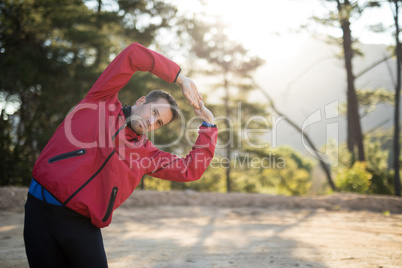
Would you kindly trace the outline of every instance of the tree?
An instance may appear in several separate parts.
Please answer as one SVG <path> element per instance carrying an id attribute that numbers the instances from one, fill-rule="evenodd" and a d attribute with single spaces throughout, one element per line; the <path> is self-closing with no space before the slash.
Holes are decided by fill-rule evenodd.
<path id="1" fill-rule="evenodd" d="M 209 65 L 214 68 L 208 72 L 211 75 L 219 77 L 220 82 L 218 86 L 224 90 L 223 105 L 225 118 L 224 121 L 226 129 L 220 132 L 220 139 L 225 140 L 225 157 L 231 161 L 234 147 L 234 138 L 233 133 L 232 114 L 231 110 L 233 106 L 235 94 L 239 96 L 254 89 L 251 77 L 251 73 L 255 70 L 262 64 L 262 60 L 255 56 L 251 56 L 249 52 L 238 42 L 231 40 L 225 32 L 225 26 L 218 18 L 214 18 L 211 24 L 195 19 L 187 24 L 189 32 L 193 40 L 192 45 L 192 49 L 199 58 L 206 60 Z M 227 192 L 232 191 L 231 178 L 231 165 L 229 164 L 226 168 L 225 174 L 226 178 Z M 246 96 L 242 96 L 242 102 L 246 101 Z"/>
<path id="2" fill-rule="evenodd" d="M 394 35 L 395 39 L 394 55 L 396 55 L 396 67 L 397 73 L 395 87 L 395 96 L 394 101 L 395 105 L 394 114 L 394 134 L 393 141 L 394 139 L 393 154 L 394 158 L 393 158 L 394 180 L 395 196 L 401 196 L 401 190 L 400 167 L 400 159 L 399 161 L 400 153 L 400 115 L 399 117 L 400 109 L 401 73 L 402 56 L 401 45 L 399 37 L 400 30 L 399 19 L 399 9 L 401 1 L 397 0 L 388 0 L 393 13 L 394 27 L 395 31 Z M 381 1 L 370 1 L 371 6 L 379 6 L 382 4 Z M 384 26 L 381 24 L 374 28 L 379 28 L 379 31 L 384 31 Z"/>
<path id="3" fill-rule="evenodd" d="M 93 73 L 93 66 L 84 66 L 89 63 L 90 54 L 88 50 L 91 43 L 99 41 L 99 34 L 91 30 L 88 23 L 94 15 L 82 2 L 58 1 L 4 1 L 0 7 L 0 43 L 1 47 L 0 64 L 2 71 L 0 75 L 0 90 L 5 99 L 14 99 L 15 113 L 3 117 L 3 120 L 14 120 L 11 129 L 1 129 L 4 135 L 12 135 L 12 142 L 1 149 L 7 152 L 2 157 L 12 156 L 12 165 L 7 166 L 7 171 L 1 170 L 2 183 L 16 183 L 21 184 L 28 183 L 33 163 L 49 137 L 62 118 L 75 101 L 82 96 L 78 86 L 85 88 L 89 87 L 86 81 Z M 22 168 L 21 163 L 26 163 Z"/>
<path id="4" fill-rule="evenodd" d="M 97 78 L 115 55 L 132 42 L 140 42 L 147 46 L 153 41 L 160 28 L 168 26 L 176 11 L 175 8 L 161 1 L 142 0 L 138 1 L 117 1 L 119 10 L 105 10 L 101 0 L 97 1 L 98 6 L 92 9 L 85 5 L 84 1 L 50 0 L 27 0 L 17 1 L 5 0 L 0 5 L 0 77 L 0 97 L 2 103 L 14 108 L 15 112 L 1 111 L 0 135 L 6 140 L 0 143 L 1 149 L 0 162 L 8 164 L 0 166 L 0 184 L 29 184 L 32 166 L 38 155 L 68 111 L 82 99 Z M 156 79 L 149 76 L 140 76 L 136 81 L 146 78 L 149 82 L 136 93 L 140 96 L 146 92 Z M 148 20 L 151 15 L 154 19 Z"/>
<path id="5" fill-rule="evenodd" d="M 397 59 L 396 63 L 397 65 L 397 79 L 395 87 L 395 99 L 394 122 L 394 158 L 393 165 L 395 176 L 394 174 L 394 178 L 395 196 L 401 196 L 401 190 L 400 167 L 399 159 L 400 153 L 400 127 L 399 125 L 400 121 L 399 117 L 400 109 L 401 80 L 401 71 L 402 57 L 401 44 L 399 38 L 400 27 L 399 26 L 399 5 L 400 1 L 396 0 L 393 0 L 394 8 L 393 13 L 394 11 L 395 35 L 395 52 Z"/>
<path id="6" fill-rule="evenodd" d="M 358 1 L 340 0 L 327 0 L 327 2 L 335 3 L 334 10 L 329 10 L 328 16 L 324 18 L 313 18 L 317 21 L 327 26 L 334 27 L 339 27 L 342 31 L 342 37 L 340 40 L 337 38 L 332 38 L 334 43 L 341 43 L 342 45 L 344 63 L 346 72 L 347 92 L 347 140 L 348 148 L 352 155 L 352 162 L 356 160 L 355 153 L 355 148 L 357 148 L 357 157 L 358 161 L 365 161 L 365 157 L 362 130 L 359 114 L 359 104 L 357 98 L 355 86 L 355 76 L 353 72 L 352 58 L 356 55 L 362 54 L 352 46 L 356 40 L 352 37 L 351 28 L 351 19 L 354 17 L 358 17 L 361 15 L 365 8 L 374 7 L 371 3 L 366 3 L 362 5 L 359 5 Z"/>
<path id="7" fill-rule="evenodd" d="M 345 66 L 347 77 L 347 120 L 348 148 L 350 152 L 354 153 L 354 148 L 357 144 L 358 152 L 358 161 L 365 161 L 363 138 L 358 109 L 358 103 L 356 93 L 354 80 L 355 78 L 353 73 L 352 64 L 353 53 L 352 46 L 352 37 L 350 27 L 350 13 L 356 4 L 352 5 L 348 0 L 344 0 L 342 4 L 340 0 L 337 0 L 338 19 L 343 33 L 343 47 Z"/>

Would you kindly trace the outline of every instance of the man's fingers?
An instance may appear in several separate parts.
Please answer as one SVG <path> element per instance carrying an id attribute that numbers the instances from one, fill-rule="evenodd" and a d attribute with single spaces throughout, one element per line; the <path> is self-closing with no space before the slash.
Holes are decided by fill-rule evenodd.
<path id="1" fill-rule="evenodd" d="M 194 101 L 192 96 L 191 93 L 192 92 L 187 92 L 185 96 L 186 96 L 187 100 L 193 105 Z"/>
<path id="2" fill-rule="evenodd" d="M 192 106 L 192 101 L 190 93 L 186 92 L 188 93 L 185 93 L 185 96 Z"/>
<path id="3" fill-rule="evenodd" d="M 200 109 L 199 101 L 203 100 L 202 99 L 202 97 L 193 81 L 188 81 L 187 84 L 183 84 L 182 86 L 182 90 L 184 95 L 190 103 L 193 106 L 198 109 Z"/>
<path id="4" fill-rule="evenodd" d="M 201 110 L 203 110 L 205 108 L 204 104 L 202 100 L 199 100 L 199 105 Z"/>
<path id="5" fill-rule="evenodd" d="M 198 109 L 200 109 L 200 107 L 199 103 L 202 99 L 202 97 L 200 93 L 199 93 L 196 85 L 191 79 L 187 79 L 186 83 L 181 84 L 183 93 L 192 106 L 193 106 Z"/>
<path id="6" fill-rule="evenodd" d="M 197 101 L 199 101 L 203 99 L 200 93 L 199 92 L 197 87 L 194 82 L 191 84 L 193 86 L 191 87 L 194 93 L 195 93 L 195 97 Z"/>
<path id="7" fill-rule="evenodd" d="M 200 109 L 199 102 L 195 97 L 191 96 L 191 93 L 189 93 L 189 100 L 192 106 L 193 105 L 195 108 Z"/>

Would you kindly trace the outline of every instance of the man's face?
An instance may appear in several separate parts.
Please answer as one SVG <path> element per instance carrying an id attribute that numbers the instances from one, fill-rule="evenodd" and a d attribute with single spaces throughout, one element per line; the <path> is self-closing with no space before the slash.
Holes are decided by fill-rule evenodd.
<path id="1" fill-rule="evenodd" d="M 132 108 L 131 115 L 131 125 L 134 130 L 137 134 L 144 134 L 151 131 L 155 130 L 167 124 L 172 120 L 173 114 L 170 106 L 167 100 L 161 98 L 156 101 L 145 103 L 145 97 L 141 97 Z"/>

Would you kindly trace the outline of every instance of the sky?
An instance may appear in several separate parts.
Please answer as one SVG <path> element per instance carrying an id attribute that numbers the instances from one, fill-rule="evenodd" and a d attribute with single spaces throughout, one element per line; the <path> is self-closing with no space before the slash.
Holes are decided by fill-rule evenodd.
<path id="1" fill-rule="evenodd" d="M 342 32 L 339 27 L 329 28 L 312 23 L 311 17 L 325 17 L 329 10 L 335 10 L 335 3 L 323 0 L 171 0 L 164 0 L 177 6 L 180 14 L 190 16 L 194 13 L 202 12 L 212 15 L 218 15 L 228 27 L 228 34 L 235 40 L 239 41 L 253 54 L 265 60 L 265 65 L 260 67 L 255 75 L 256 82 L 275 99 L 276 106 L 294 121 L 302 126 L 309 116 L 321 111 L 324 119 L 318 123 L 308 127 L 307 131 L 316 144 L 320 146 L 326 143 L 328 138 L 332 138 L 336 140 L 344 140 L 346 133 L 346 124 L 344 118 L 338 117 L 326 120 L 327 105 L 341 104 L 345 101 L 344 86 L 344 70 L 341 63 L 333 59 L 334 55 L 341 51 L 330 48 L 323 49 L 323 42 L 319 42 L 311 38 L 312 33 L 342 37 Z M 383 4 L 381 8 L 365 9 L 362 15 L 357 19 L 351 18 L 351 24 L 352 36 L 365 44 L 375 44 L 394 45 L 394 38 L 390 32 L 380 34 L 371 32 L 368 26 L 380 23 L 393 30 L 393 16 L 391 7 L 386 0 L 382 0 Z M 299 133 L 284 122 L 283 120 L 276 129 L 267 134 L 267 139 L 273 146 L 274 131 L 278 134 L 277 145 L 290 144 L 302 152 L 306 152 Z M 201 94 L 209 94 L 208 79 L 197 77 L 192 77 L 196 82 Z M 288 85 L 313 63 L 314 67 L 294 83 L 289 91 Z M 185 62 L 174 50 L 172 54 L 166 55 L 180 64 Z M 174 37 L 168 39 L 169 33 L 164 32 L 162 41 L 174 47 Z M 266 102 L 266 98 L 257 93 L 252 96 L 251 101 Z M 338 131 L 327 132 L 327 122 L 340 127 Z M 214 91 L 212 97 L 208 99 L 208 103 L 219 100 L 219 91 Z M 379 111 L 378 115 L 389 115 L 389 112 Z M 363 128 L 372 127 L 364 120 Z M 369 0 L 358 0 L 361 5 Z M 310 25 L 302 31 L 301 25 Z M 333 60 L 328 60 L 329 54 Z M 319 60 L 326 57 L 325 61 Z"/>
<path id="2" fill-rule="evenodd" d="M 307 24 L 312 16 L 316 16 L 320 17 L 334 5 L 322 0 L 282 0 L 278 1 L 270 0 L 249 0 L 245 1 L 237 0 L 204 0 L 205 6 L 200 5 L 197 0 L 169 0 L 176 4 L 182 12 L 193 12 L 196 10 L 204 10 L 211 14 L 218 14 L 230 27 L 230 34 L 233 38 L 242 42 L 245 47 L 255 54 L 265 59 L 270 63 L 275 63 L 284 59 L 284 55 L 291 57 L 309 36 L 312 32 L 306 31 L 297 34 L 296 31 L 300 29 L 300 25 Z M 382 7 L 378 9 L 365 10 L 362 16 L 356 22 L 352 24 L 352 34 L 364 43 L 377 44 L 393 44 L 393 38 L 388 34 L 377 34 L 368 32 L 368 26 L 374 24 L 381 22 L 385 25 L 392 25 L 393 21 L 392 12 L 388 3 L 384 3 Z M 338 29 L 330 30 L 325 27 L 325 33 L 331 32 L 334 35 L 340 36 L 342 32 Z M 322 32 L 324 29 L 315 28 Z M 363 3 L 368 1 L 359 1 Z"/>
<path id="3" fill-rule="evenodd" d="M 323 17 L 328 11 L 335 8 L 334 3 L 329 3 L 324 0 L 229 0 L 204 0 L 205 6 L 197 4 L 198 0 L 170 0 L 178 5 L 181 12 L 191 12 L 204 9 L 207 13 L 219 15 L 221 19 L 229 25 L 229 35 L 234 39 L 238 40 L 252 53 L 265 60 L 265 66 L 260 67 L 255 79 L 273 98 L 277 106 L 290 118 L 301 125 L 311 115 L 316 111 L 324 111 L 324 106 L 332 103 L 343 104 L 345 96 L 342 90 L 344 86 L 342 65 L 337 62 L 327 60 L 318 65 L 317 61 L 321 58 L 328 58 L 330 51 L 323 51 L 322 46 L 311 40 L 312 32 L 341 37 L 343 32 L 337 27 L 332 29 L 322 26 L 310 27 L 301 31 L 301 25 L 312 25 L 311 16 Z M 385 2 L 381 8 L 366 9 L 358 19 L 351 19 L 352 36 L 365 44 L 377 44 L 393 45 L 394 41 L 391 32 L 380 34 L 369 31 L 369 26 L 381 23 L 385 26 L 393 27 L 393 15 L 389 4 Z M 334 119 L 339 126 L 339 131 L 325 135 L 327 122 L 324 118 L 319 124 L 309 127 L 308 132 L 318 146 L 324 144 L 328 138 L 344 140 L 346 132 L 344 119 L 338 118 Z M 280 123 L 278 127 L 278 144 L 289 144 L 303 151 L 303 147 L 299 133 L 284 123 Z M 320 77 L 316 77 L 317 72 L 309 72 L 292 87 L 289 93 L 286 86 L 309 66 L 314 63 Z M 257 92 L 252 101 L 256 100 L 267 101 Z M 368 126 L 365 121 L 363 127 Z M 335 53 L 330 53 L 332 58 Z M 363 3 L 368 1 L 359 1 Z"/>
<path id="4" fill-rule="evenodd" d="M 311 35 L 313 28 L 300 32 L 300 25 L 313 24 L 308 21 L 313 16 L 321 17 L 329 10 L 334 8 L 334 2 L 331 3 L 325 0 L 207 0 L 164 0 L 178 7 L 179 13 L 184 14 L 196 13 L 202 11 L 212 15 L 219 15 L 228 26 L 229 32 L 233 39 L 238 40 L 253 53 L 273 64 L 286 59 L 284 55 L 291 57 Z M 352 24 L 352 35 L 363 43 L 370 44 L 393 44 L 393 37 L 388 33 L 381 34 L 369 32 L 368 26 L 376 24 L 380 22 L 387 26 L 393 26 L 393 17 L 389 3 L 384 0 L 381 8 L 365 9 L 361 17 Z M 317 27 L 313 29 L 323 33 L 339 36 L 342 34 L 340 28 L 331 30 L 327 27 Z M 103 8 L 114 9 L 118 8 L 115 2 L 108 0 L 103 0 Z M 87 1 L 86 4 L 90 7 L 97 8 L 97 1 Z M 369 0 L 358 0 L 361 6 Z"/>
<path id="5" fill-rule="evenodd" d="M 249 49 L 251 53 L 256 55 L 265 60 L 266 64 L 274 65 L 286 60 L 296 54 L 309 37 L 312 31 L 295 32 L 300 29 L 300 25 L 306 24 L 312 16 L 322 16 L 331 5 L 325 0 L 251 0 L 244 1 L 238 0 L 202 0 L 204 5 L 200 4 L 200 0 L 165 0 L 178 6 L 179 12 L 183 14 L 190 13 L 202 10 L 210 14 L 219 15 L 229 27 L 229 33 L 232 38 L 241 42 L 245 48 Z M 393 44 L 393 37 L 389 34 L 377 34 L 369 32 L 367 26 L 381 22 L 388 27 L 393 24 L 392 12 L 388 3 L 385 3 L 380 9 L 365 10 L 359 20 L 352 24 L 352 32 L 353 36 L 358 38 L 361 42 L 371 44 Z M 330 30 L 326 28 L 317 30 L 339 36 L 342 34 L 339 29 Z M 105 1 L 104 3 L 107 8 L 117 8 L 113 2 Z M 98 1 L 86 1 L 88 6 L 96 7 Z M 3 104 L 0 95 L 0 109 Z M 8 109 L 16 109 L 11 105 Z M 367 0 L 359 2 L 367 2 Z"/>

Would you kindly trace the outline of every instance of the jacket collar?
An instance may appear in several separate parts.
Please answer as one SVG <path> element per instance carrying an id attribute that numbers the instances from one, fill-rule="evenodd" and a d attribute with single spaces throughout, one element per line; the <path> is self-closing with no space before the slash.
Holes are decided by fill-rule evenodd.
<path id="1" fill-rule="evenodd" d="M 143 138 L 144 135 L 140 134 L 138 134 L 132 129 L 131 125 L 131 121 L 126 120 L 131 116 L 131 106 L 127 105 L 126 105 L 122 108 L 123 114 L 124 112 L 125 121 L 127 125 L 127 126 L 125 129 L 125 131 L 126 139 L 131 141 L 132 140 L 137 141 Z"/>

